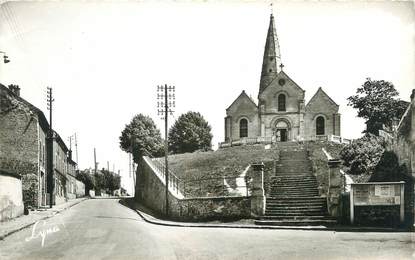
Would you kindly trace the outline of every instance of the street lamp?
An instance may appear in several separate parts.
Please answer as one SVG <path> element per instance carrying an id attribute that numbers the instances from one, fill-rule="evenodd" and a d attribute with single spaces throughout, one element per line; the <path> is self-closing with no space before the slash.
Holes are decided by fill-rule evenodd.
<path id="1" fill-rule="evenodd" d="M 9 58 L 6 54 L 5 52 L 1 51 L 0 52 L 1 53 L 3 54 L 3 62 L 5 63 L 9 63 L 10 62 Z"/>

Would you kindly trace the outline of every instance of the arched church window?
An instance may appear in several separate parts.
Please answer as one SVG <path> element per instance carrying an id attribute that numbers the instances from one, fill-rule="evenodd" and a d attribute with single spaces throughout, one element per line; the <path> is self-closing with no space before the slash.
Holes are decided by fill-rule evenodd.
<path id="1" fill-rule="evenodd" d="M 325 120 L 323 116 L 319 116 L 318 118 L 317 116 L 316 123 L 316 135 L 324 135 L 325 133 Z"/>
<path id="2" fill-rule="evenodd" d="M 278 97 L 278 111 L 286 111 L 286 96 L 283 94 L 279 94 Z"/>
<path id="3" fill-rule="evenodd" d="M 248 137 L 248 123 L 247 119 L 241 119 L 239 123 L 240 133 L 240 138 L 244 137 Z"/>

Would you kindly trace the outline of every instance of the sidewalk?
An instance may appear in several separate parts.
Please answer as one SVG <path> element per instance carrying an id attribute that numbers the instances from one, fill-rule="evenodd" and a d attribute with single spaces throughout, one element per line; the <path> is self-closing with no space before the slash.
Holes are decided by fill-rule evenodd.
<path id="1" fill-rule="evenodd" d="M 29 211 L 29 215 L 24 215 L 4 222 L 0 222 L 0 240 L 2 240 L 6 237 L 12 234 L 32 225 L 38 221 L 46 219 L 51 217 L 62 211 L 63 211 L 89 198 L 77 198 L 79 199 L 74 199 L 65 203 L 54 206 L 51 208 L 39 210 Z"/>
<path id="2" fill-rule="evenodd" d="M 158 225 L 177 227 L 187 227 L 210 228 L 233 228 L 256 229 L 288 230 L 323 231 L 348 232 L 411 232 L 404 229 L 377 227 L 346 226 L 339 225 L 331 226 L 277 226 L 255 225 L 253 219 L 247 219 L 231 222 L 222 222 L 218 221 L 204 222 L 179 222 L 159 219 L 151 210 L 136 202 L 132 202 L 131 200 L 124 200 L 126 205 L 137 212 L 138 214 L 145 222 Z"/>

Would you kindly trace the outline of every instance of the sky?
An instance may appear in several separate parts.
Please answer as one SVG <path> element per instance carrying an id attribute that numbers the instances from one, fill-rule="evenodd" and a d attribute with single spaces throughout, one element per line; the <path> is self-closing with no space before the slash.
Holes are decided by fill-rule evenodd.
<path id="1" fill-rule="evenodd" d="M 41 1 L 37 2 L 6 2 L 0 6 L 0 51 L 6 52 L 12 62 L 6 64 L 0 63 L 0 84 L 18 84 L 21 88 L 21 96 L 42 110 L 46 114 L 46 86 L 52 87 L 55 98 L 53 127 L 65 140 L 76 132 L 78 141 L 78 161 L 80 169 L 93 167 L 93 148 L 97 149 L 98 168 L 106 167 L 109 160 L 110 169 L 120 170 L 124 187 L 131 192 L 133 186 L 128 165 L 128 155 L 119 148 L 119 137 L 126 124 L 138 113 L 148 114 L 162 131 L 164 122 L 157 115 L 157 85 L 166 84 L 176 86 L 176 109 L 170 124 L 181 114 L 190 111 L 199 111 L 212 127 L 214 149 L 224 138 L 224 124 L 225 110 L 243 90 L 257 100 L 264 48 L 270 13 L 270 1 L 194 2 L 112 1 L 70 2 Z M 346 138 L 359 138 L 364 128 L 364 121 L 356 117 L 356 111 L 347 105 L 347 100 L 367 78 L 387 80 L 394 84 L 403 100 L 408 100 L 415 83 L 415 2 L 327 1 L 322 2 L 304 1 L 276 1 L 273 8 L 284 70 L 306 93 L 307 103 L 320 86 L 339 105 L 342 116 L 341 135 Z"/>

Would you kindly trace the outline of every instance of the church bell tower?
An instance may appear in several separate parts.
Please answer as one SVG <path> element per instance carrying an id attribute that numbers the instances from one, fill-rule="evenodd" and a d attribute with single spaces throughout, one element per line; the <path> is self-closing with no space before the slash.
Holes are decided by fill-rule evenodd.
<path id="1" fill-rule="evenodd" d="M 261 74 L 259 94 L 267 87 L 276 76 L 279 71 L 278 69 L 281 65 L 281 61 L 280 48 L 274 22 L 274 17 L 272 13 L 271 14 L 270 19 L 265 46 L 263 58 L 262 70 Z"/>

